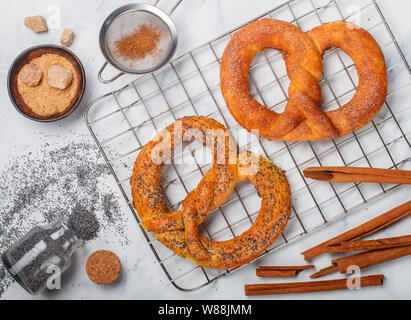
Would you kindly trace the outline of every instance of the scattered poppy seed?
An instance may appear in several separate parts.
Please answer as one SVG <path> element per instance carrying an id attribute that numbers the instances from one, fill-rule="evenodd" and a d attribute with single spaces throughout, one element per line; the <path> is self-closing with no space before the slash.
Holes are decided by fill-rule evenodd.
<path id="1" fill-rule="evenodd" d="M 124 216 L 120 211 L 119 197 L 117 191 L 106 184 L 110 171 L 102 159 L 96 146 L 88 142 L 71 142 L 62 140 L 63 146 L 56 146 L 54 150 L 47 141 L 48 137 L 44 135 L 44 144 L 35 151 L 31 151 L 22 156 L 10 156 L 8 164 L 4 164 L 0 171 L 0 229 L 0 254 L 4 252 L 14 243 L 36 225 L 43 224 L 50 222 L 57 216 L 63 217 L 84 241 L 89 241 L 98 237 L 102 229 L 110 232 L 118 236 L 122 246 L 129 241 L 125 233 L 125 221 Z M 14 281 L 0 263 L 0 297 Z"/>

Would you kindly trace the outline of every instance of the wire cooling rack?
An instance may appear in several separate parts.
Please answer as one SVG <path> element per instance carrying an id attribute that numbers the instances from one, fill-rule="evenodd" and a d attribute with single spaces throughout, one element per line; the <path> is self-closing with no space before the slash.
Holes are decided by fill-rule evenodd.
<path id="1" fill-rule="evenodd" d="M 237 135 L 241 128 L 228 112 L 219 88 L 219 69 L 223 50 L 237 28 L 175 59 L 154 73 L 142 76 L 120 89 L 106 94 L 94 100 L 88 106 L 85 115 L 87 125 L 103 156 L 111 169 L 120 189 L 136 219 L 140 220 L 132 205 L 130 179 L 134 162 L 140 150 L 161 129 L 183 116 L 198 115 L 214 118 L 229 128 L 240 148 L 250 149 L 258 145 L 258 151 L 286 170 L 292 191 L 293 206 L 291 218 L 282 236 L 262 256 L 329 224 L 369 202 L 400 187 L 396 185 L 351 183 L 333 184 L 304 179 L 302 171 L 305 167 L 326 165 L 362 166 L 403 169 L 410 169 L 411 149 L 410 141 L 411 125 L 411 76 L 410 68 L 375 0 L 340 1 L 292 0 L 267 12 L 255 19 L 266 17 L 288 21 L 306 31 L 325 22 L 343 20 L 354 22 L 369 31 L 379 43 L 385 55 L 389 80 L 389 91 L 384 106 L 372 122 L 356 132 L 334 140 L 306 142 L 292 142 L 270 141 L 251 135 L 246 140 Z M 251 226 L 259 211 L 260 201 L 255 188 L 251 184 L 241 183 L 236 186 L 235 190 L 225 204 L 211 213 L 202 227 L 203 234 L 217 241 L 229 239 L 239 235 Z M 252 64 L 249 78 L 251 95 L 270 109 L 281 112 L 288 100 L 287 90 L 289 82 L 280 52 L 273 50 L 265 50 L 257 55 Z M 327 110 L 335 109 L 349 101 L 355 92 L 358 81 L 355 67 L 351 59 L 339 49 L 331 49 L 324 54 L 324 74 L 320 82 L 323 95 L 322 109 Z M 196 155 L 198 147 L 190 145 L 182 154 L 176 155 L 163 171 L 162 184 L 171 210 L 177 209 L 189 191 L 195 187 L 210 164 Z M 149 233 L 141 229 L 146 239 L 167 276 L 174 286 L 182 290 L 194 290 L 236 270 L 214 270 L 202 268 L 174 254 Z M 183 166 L 176 158 L 185 156 Z"/>

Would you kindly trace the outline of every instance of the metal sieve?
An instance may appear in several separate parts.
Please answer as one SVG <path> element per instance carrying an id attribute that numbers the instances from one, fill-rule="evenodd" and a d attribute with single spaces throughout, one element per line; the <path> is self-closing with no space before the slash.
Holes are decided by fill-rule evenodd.
<path id="1" fill-rule="evenodd" d="M 177 31 L 174 23 L 168 15 L 157 7 L 148 4 L 136 3 L 131 3 L 123 6 L 117 9 L 108 16 L 101 27 L 99 39 L 100 47 L 103 54 L 107 61 L 103 65 L 98 74 L 99 80 L 104 83 L 110 83 L 126 73 L 133 74 L 143 74 L 152 72 L 158 69 L 168 62 L 174 54 L 177 44 Z M 127 60 L 117 56 L 114 52 L 115 41 L 131 34 L 137 28 L 144 24 L 153 26 L 159 29 L 161 35 L 156 54 L 152 55 L 148 54 L 144 58 L 137 60 Z M 122 71 L 110 79 L 103 79 L 102 74 L 108 63 Z"/>

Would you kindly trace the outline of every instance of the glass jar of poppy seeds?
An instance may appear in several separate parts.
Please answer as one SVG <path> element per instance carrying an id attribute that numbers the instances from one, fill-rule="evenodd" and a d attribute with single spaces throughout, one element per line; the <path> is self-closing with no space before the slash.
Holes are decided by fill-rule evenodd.
<path id="1" fill-rule="evenodd" d="M 57 289 L 60 283 L 60 275 L 70 266 L 72 254 L 80 247 L 84 246 L 84 242 L 74 234 L 74 233 L 60 217 L 49 224 L 37 226 L 33 228 L 7 250 L 1 257 L 3 264 L 17 282 L 26 290 L 32 294 L 37 294 L 47 287 Z"/>

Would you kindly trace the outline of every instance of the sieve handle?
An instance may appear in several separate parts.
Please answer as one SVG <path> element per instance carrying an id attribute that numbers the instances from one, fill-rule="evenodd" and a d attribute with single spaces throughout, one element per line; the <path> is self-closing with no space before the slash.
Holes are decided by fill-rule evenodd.
<path id="1" fill-rule="evenodd" d="M 174 6 L 170 11 L 169 13 L 168 11 L 168 14 L 170 17 L 175 10 L 180 4 L 183 0 L 178 0 Z M 156 7 L 157 7 L 157 6 L 160 1 L 161 0 L 156 0 L 154 4 L 152 5 Z"/>
<path id="2" fill-rule="evenodd" d="M 172 14 L 182 1 L 183 0 L 179 0 L 171 10 L 169 13 L 170 17 Z"/>
<path id="3" fill-rule="evenodd" d="M 103 65 L 98 73 L 98 79 L 103 83 L 110 83 L 114 81 L 123 75 L 124 75 L 124 72 L 121 72 L 114 76 L 113 78 L 109 79 L 104 79 L 102 76 L 102 74 L 104 70 L 108 64 L 107 60 Z"/>

